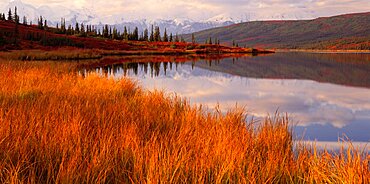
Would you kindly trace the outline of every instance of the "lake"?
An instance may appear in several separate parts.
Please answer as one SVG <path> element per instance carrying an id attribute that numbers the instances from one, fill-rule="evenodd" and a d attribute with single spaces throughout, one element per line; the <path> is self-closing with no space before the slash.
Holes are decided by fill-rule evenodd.
<path id="1" fill-rule="evenodd" d="M 96 72 L 110 77 L 121 78 L 126 76 L 138 81 L 139 85 L 149 90 L 158 89 L 185 97 L 193 104 L 202 104 L 213 110 L 218 104 L 222 110 L 226 111 L 237 106 L 245 108 L 250 118 L 261 120 L 269 114 L 273 115 L 277 111 L 281 113 L 287 113 L 295 124 L 294 131 L 298 139 L 309 140 L 315 140 L 321 142 L 336 142 L 340 138 L 347 138 L 354 142 L 370 142 L 370 54 L 328 53 L 277 53 L 263 56 L 209 57 L 189 58 L 164 56 L 142 57 L 144 56 L 118 58 L 120 57 L 104 58 L 100 64 L 86 68 L 82 73 Z"/>

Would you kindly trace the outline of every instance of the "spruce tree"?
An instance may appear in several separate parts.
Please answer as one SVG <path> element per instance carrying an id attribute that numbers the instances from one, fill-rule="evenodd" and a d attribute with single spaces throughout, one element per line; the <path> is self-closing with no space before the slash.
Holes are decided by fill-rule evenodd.
<path id="1" fill-rule="evenodd" d="M 124 28 L 123 38 L 124 40 L 128 40 L 128 33 L 126 25 Z"/>
<path id="2" fill-rule="evenodd" d="M 140 40 L 139 39 L 138 27 L 135 27 L 133 34 L 133 38 L 132 39 L 136 41 Z"/>
<path id="3" fill-rule="evenodd" d="M 151 29 L 150 41 L 153 42 L 154 40 L 154 27 L 152 24 Z"/>
<path id="4" fill-rule="evenodd" d="M 69 25 L 67 30 L 66 31 L 67 35 L 71 35 L 73 30 L 71 25 Z"/>
<path id="5" fill-rule="evenodd" d="M 113 38 L 114 39 L 118 39 L 118 33 L 116 28 L 114 26 L 113 31 L 112 39 Z"/>
<path id="6" fill-rule="evenodd" d="M 44 23 L 44 29 L 46 30 L 48 28 L 47 24 L 47 20 L 45 18 Z"/>
<path id="7" fill-rule="evenodd" d="M 13 20 L 12 17 L 12 13 L 10 8 L 9 7 L 8 16 L 7 20 L 12 21 Z"/>
<path id="8" fill-rule="evenodd" d="M 64 35 L 66 32 L 66 26 L 65 19 L 63 18 L 61 18 L 61 31 Z"/>
<path id="9" fill-rule="evenodd" d="M 86 36 L 86 33 L 84 24 L 82 22 L 81 27 L 80 31 L 81 35 L 82 36 Z"/>
<path id="10" fill-rule="evenodd" d="M 44 25 L 43 27 L 43 18 L 41 15 L 40 18 L 38 20 L 38 27 L 39 29 L 43 29 Z"/>
<path id="11" fill-rule="evenodd" d="M 75 33 L 78 34 L 80 33 L 80 30 L 78 22 L 76 22 L 75 27 Z"/>
<path id="12" fill-rule="evenodd" d="M 173 42 L 173 34 L 171 32 L 170 35 L 169 42 Z"/>
<path id="13" fill-rule="evenodd" d="M 156 26 L 154 34 L 154 41 L 159 42 L 161 41 L 160 30 L 159 26 Z"/>
<path id="14" fill-rule="evenodd" d="M 144 41 L 148 41 L 149 37 L 148 29 L 146 28 L 144 31 L 143 39 Z"/>
<path id="15" fill-rule="evenodd" d="M 168 42 L 168 37 L 166 27 L 165 29 L 163 39 L 164 42 Z"/>
<path id="16" fill-rule="evenodd" d="M 19 24 L 19 16 L 17 14 L 17 7 L 15 7 L 14 21 L 18 24 Z"/>
<path id="17" fill-rule="evenodd" d="M 108 38 L 109 34 L 108 30 L 109 31 L 108 29 L 108 25 L 106 24 L 103 29 L 103 36 L 104 38 Z"/>
<path id="18" fill-rule="evenodd" d="M 22 24 L 25 25 L 27 25 L 27 20 L 26 16 L 23 16 L 23 20 Z"/>
<path id="19" fill-rule="evenodd" d="M 192 43 L 195 44 L 196 43 L 195 38 L 195 36 L 193 32 L 192 35 Z"/>

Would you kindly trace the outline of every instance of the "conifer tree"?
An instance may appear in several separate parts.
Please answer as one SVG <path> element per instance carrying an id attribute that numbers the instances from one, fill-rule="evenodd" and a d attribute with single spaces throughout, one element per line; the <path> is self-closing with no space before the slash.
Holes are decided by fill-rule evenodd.
<path id="1" fill-rule="evenodd" d="M 44 23 L 44 29 L 46 30 L 48 28 L 47 24 L 47 20 L 45 18 Z"/>
<path id="2" fill-rule="evenodd" d="M 154 27 L 152 24 L 151 29 L 150 41 L 153 42 L 154 40 Z"/>
<path id="3" fill-rule="evenodd" d="M 27 25 L 27 20 L 26 16 L 23 16 L 23 25 Z"/>
<path id="4" fill-rule="evenodd" d="M 109 25 L 109 33 L 108 38 L 112 38 L 112 29 Z"/>
<path id="5" fill-rule="evenodd" d="M 212 38 L 210 36 L 208 43 L 209 44 L 213 45 L 212 44 Z"/>
<path id="6" fill-rule="evenodd" d="M 128 33 L 126 25 L 124 28 L 123 37 L 124 40 L 128 40 Z"/>
<path id="7" fill-rule="evenodd" d="M 165 29 L 163 39 L 164 42 L 168 42 L 168 37 L 166 27 Z"/>
<path id="8" fill-rule="evenodd" d="M 71 25 L 69 25 L 67 30 L 66 31 L 67 35 L 71 35 L 73 30 Z"/>
<path id="9" fill-rule="evenodd" d="M 143 35 L 143 39 L 144 41 L 148 41 L 149 37 L 148 29 L 146 28 L 144 31 Z"/>
<path id="10" fill-rule="evenodd" d="M 108 38 L 109 34 L 108 25 L 106 24 L 103 29 L 103 36 L 104 38 Z"/>
<path id="11" fill-rule="evenodd" d="M 195 44 L 196 43 L 195 38 L 195 36 L 193 32 L 192 35 L 192 43 Z"/>
<path id="12" fill-rule="evenodd" d="M 40 18 L 38 20 L 38 27 L 39 29 L 43 29 L 44 25 L 43 27 L 43 18 L 41 15 Z"/>
<path id="13" fill-rule="evenodd" d="M 154 41 L 159 42 L 161 41 L 160 30 L 161 29 L 157 26 L 156 26 L 154 34 Z"/>
<path id="14" fill-rule="evenodd" d="M 78 34 L 80 33 L 80 30 L 78 22 L 76 22 L 75 27 L 75 33 Z"/>
<path id="15" fill-rule="evenodd" d="M 12 21 L 13 20 L 12 17 L 12 13 L 10 8 L 9 7 L 8 16 L 7 20 Z"/>
<path id="16" fill-rule="evenodd" d="M 138 39 L 139 41 L 139 36 L 138 29 L 139 28 L 135 27 L 133 34 L 132 38 L 133 37 L 132 39 L 137 41 Z"/>
<path id="17" fill-rule="evenodd" d="M 173 34 L 171 32 L 170 35 L 169 42 L 173 42 Z"/>
<path id="18" fill-rule="evenodd" d="M 113 38 L 114 39 L 118 39 L 118 33 L 116 28 L 114 26 L 113 31 L 112 39 Z"/>
<path id="19" fill-rule="evenodd" d="M 86 33 L 84 24 L 82 22 L 80 30 L 80 35 L 82 36 L 86 36 Z"/>
<path id="20" fill-rule="evenodd" d="M 61 31 L 64 35 L 66 32 L 66 26 L 65 19 L 63 18 L 61 18 Z"/>
<path id="21" fill-rule="evenodd" d="M 19 24 L 19 16 L 17 14 L 17 7 L 15 7 L 15 11 L 14 18 L 15 23 Z"/>

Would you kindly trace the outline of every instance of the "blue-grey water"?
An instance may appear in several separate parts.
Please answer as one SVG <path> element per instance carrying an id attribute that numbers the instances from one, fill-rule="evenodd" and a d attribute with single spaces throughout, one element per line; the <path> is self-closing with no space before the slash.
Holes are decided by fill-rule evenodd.
<path id="1" fill-rule="evenodd" d="M 306 140 L 315 140 L 321 142 L 336 142 L 340 138 L 347 138 L 354 142 L 370 143 L 370 54 L 293 53 L 278 53 L 264 56 L 245 56 L 237 58 L 215 59 L 192 59 L 188 61 L 177 62 L 176 57 L 170 59 L 170 62 L 161 62 L 160 58 L 153 62 L 151 58 L 146 59 L 141 58 L 137 59 L 115 58 L 109 60 L 110 65 L 103 61 L 102 65 L 89 68 L 89 70 L 117 78 L 127 76 L 137 81 L 143 87 L 150 90 L 157 89 L 176 94 L 189 99 L 191 103 L 207 105 L 210 110 L 218 104 L 222 110 L 227 110 L 236 106 L 245 107 L 250 117 L 261 119 L 276 112 L 287 113 L 292 121 L 296 123 L 294 130 L 297 137 Z"/>

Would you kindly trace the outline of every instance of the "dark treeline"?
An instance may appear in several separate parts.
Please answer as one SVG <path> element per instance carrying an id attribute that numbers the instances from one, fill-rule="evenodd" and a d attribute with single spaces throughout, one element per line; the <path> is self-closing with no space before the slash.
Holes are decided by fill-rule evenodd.
<path id="1" fill-rule="evenodd" d="M 24 15 L 21 21 L 17 11 L 17 7 L 15 7 L 14 12 L 10 8 L 7 14 L 3 13 L 0 13 L 0 21 L 11 21 L 15 23 L 14 31 L 0 31 L 0 43 L 12 43 L 18 46 L 18 40 L 21 39 L 33 41 L 38 41 L 45 46 L 67 46 L 84 47 L 84 43 L 78 43 L 67 37 L 52 38 L 45 33 L 49 32 L 62 35 L 71 35 L 79 37 L 84 37 L 101 38 L 114 40 L 135 41 L 162 42 L 186 42 L 184 38 L 178 35 L 168 34 L 166 27 L 162 35 L 159 26 L 151 25 L 150 30 L 147 28 L 141 31 L 136 27 L 132 30 L 124 25 L 123 31 L 119 31 L 116 27 L 105 24 L 105 25 L 101 27 L 93 25 L 86 25 L 82 23 L 80 25 L 77 21 L 74 25 L 68 24 L 67 26 L 65 18 L 61 18 L 60 23 L 57 23 L 56 27 L 49 27 L 48 22 L 44 17 L 40 16 L 37 21 L 37 25 L 35 25 Z M 24 31 L 20 35 L 18 25 L 20 25 L 38 28 L 41 32 Z M 205 43 L 218 45 L 220 44 L 220 40 L 216 38 L 214 40 L 210 37 Z M 192 43 L 196 45 L 196 40 L 194 34 L 192 34 Z M 8 39 L 4 39 L 5 36 Z"/>
<path id="2" fill-rule="evenodd" d="M 151 30 L 145 29 L 140 33 L 139 30 L 136 26 L 132 31 L 125 26 L 122 32 L 118 30 L 114 26 L 104 25 L 101 29 L 93 25 L 84 25 L 83 23 L 79 24 L 78 22 L 73 25 L 66 25 L 66 20 L 62 17 L 60 23 L 57 24 L 55 28 L 48 27 L 48 22 L 44 17 L 40 16 L 37 23 L 37 29 L 44 30 L 58 34 L 73 35 L 81 37 L 94 37 L 118 40 L 148 41 L 153 42 L 186 42 L 183 38 L 177 35 L 173 35 L 172 33 L 168 34 L 166 28 L 162 35 L 159 26 L 151 26 Z M 17 12 L 17 7 L 14 8 L 14 14 L 10 8 L 6 17 L 5 13 L 0 13 L 0 20 L 14 21 L 17 25 L 20 24 L 20 18 Z M 26 26 L 34 26 L 32 21 L 28 21 L 27 17 L 23 15 L 22 24 Z M 28 35 L 27 37 L 31 39 L 39 40 L 41 39 L 40 35 Z"/>

